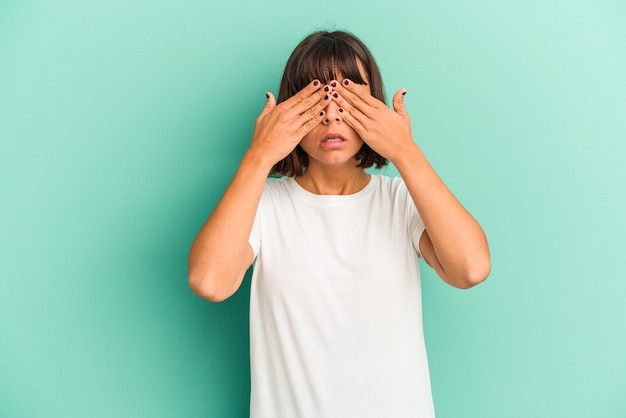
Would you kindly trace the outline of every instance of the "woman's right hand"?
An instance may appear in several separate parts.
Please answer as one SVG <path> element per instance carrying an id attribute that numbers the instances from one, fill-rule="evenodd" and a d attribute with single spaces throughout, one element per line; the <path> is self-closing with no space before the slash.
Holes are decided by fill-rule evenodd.
<path id="1" fill-rule="evenodd" d="M 300 142 L 302 138 L 323 120 L 325 114 L 324 110 L 331 100 L 331 88 L 315 79 L 307 86 L 292 97 L 277 105 L 273 93 L 267 93 L 267 102 L 255 123 L 250 150 L 255 150 L 264 160 L 268 166 L 272 166 L 290 154 Z"/>
<path id="2" fill-rule="evenodd" d="M 189 257 L 189 283 L 194 292 L 203 297 L 213 301 L 220 301 L 226 299 L 238 289 L 248 268 L 253 260 L 254 254 L 249 239 L 260 200 L 269 169 L 292 151 L 306 134 L 323 120 L 324 110 L 330 100 L 330 89 L 318 82 L 313 81 L 301 91 L 289 99 L 276 106 L 274 95 L 268 94 L 268 100 L 255 125 L 252 143 L 220 201 L 198 234 L 192 246 Z"/>

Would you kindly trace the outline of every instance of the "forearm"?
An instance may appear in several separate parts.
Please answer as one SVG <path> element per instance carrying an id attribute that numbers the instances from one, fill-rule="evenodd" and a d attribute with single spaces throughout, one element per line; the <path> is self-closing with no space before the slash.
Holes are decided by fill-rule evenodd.
<path id="1" fill-rule="evenodd" d="M 421 216 L 436 256 L 436 260 L 428 260 L 439 264 L 438 273 L 449 283 L 457 287 L 465 288 L 473 286 L 486 278 L 490 270 L 489 250 L 485 234 L 478 223 L 449 190 L 431 166 L 417 144 L 410 144 L 393 163 L 400 173 Z"/>
<path id="2" fill-rule="evenodd" d="M 191 248 L 189 259 L 189 284 L 195 293 L 210 300 L 219 301 L 227 298 L 237 290 L 247 269 L 253 259 L 248 242 L 263 188 L 269 169 L 268 165 L 254 155 L 253 151 L 247 151 L 229 186 L 195 239 Z"/>

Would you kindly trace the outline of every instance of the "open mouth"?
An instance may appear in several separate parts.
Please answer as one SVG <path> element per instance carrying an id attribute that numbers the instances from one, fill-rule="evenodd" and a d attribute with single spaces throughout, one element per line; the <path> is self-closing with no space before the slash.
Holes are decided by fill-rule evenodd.
<path id="1" fill-rule="evenodd" d="M 339 142 L 344 141 L 344 139 L 336 137 L 332 137 L 330 138 L 325 139 L 322 141 L 326 143 L 333 142 Z"/>
<path id="2" fill-rule="evenodd" d="M 347 139 L 340 134 L 336 133 L 329 133 L 322 138 L 320 145 L 323 149 L 328 150 L 340 150 L 344 149 L 347 145 Z"/>
<path id="3" fill-rule="evenodd" d="M 340 134 L 336 133 L 335 133 L 329 133 L 323 137 L 322 141 L 323 143 L 327 143 L 342 142 L 347 140 Z"/>

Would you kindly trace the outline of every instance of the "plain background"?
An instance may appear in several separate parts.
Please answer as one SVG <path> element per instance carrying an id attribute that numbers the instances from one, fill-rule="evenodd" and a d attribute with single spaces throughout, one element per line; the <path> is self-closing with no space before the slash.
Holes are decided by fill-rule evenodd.
<path id="1" fill-rule="evenodd" d="M 0 417 L 246 417 L 249 411 L 248 280 L 232 299 L 217 305 L 193 296 L 186 283 L 186 259 L 192 239 L 220 197 L 249 142 L 253 123 L 264 103 L 266 90 L 276 92 L 287 55 L 304 36 L 317 29 L 348 29 L 363 38 L 379 61 L 389 96 L 404 86 L 415 137 L 445 182 L 484 226 L 492 249 L 493 272 L 487 282 L 469 291 L 454 290 L 423 267 L 424 324 L 438 418 L 591 417 L 626 418 L 626 221 L 625 217 L 626 91 L 626 4 L 622 1 L 371 1 L 297 3 L 285 0 L 256 2 L 126 1 L 0 1 Z"/>

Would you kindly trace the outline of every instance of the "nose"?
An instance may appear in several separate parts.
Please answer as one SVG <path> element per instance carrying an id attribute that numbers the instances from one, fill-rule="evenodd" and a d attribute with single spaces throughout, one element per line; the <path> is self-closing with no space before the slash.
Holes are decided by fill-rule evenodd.
<path id="1" fill-rule="evenodd" d="M 325 110 L 325 114 L 324 118 L 322 122 L 324 124 L 328 124 L 332 122 L 336 122 L 337 123 L 342 122 L 341 114 L 339 111 L 339 106 L 332 100 L 327 106 Z"/>

